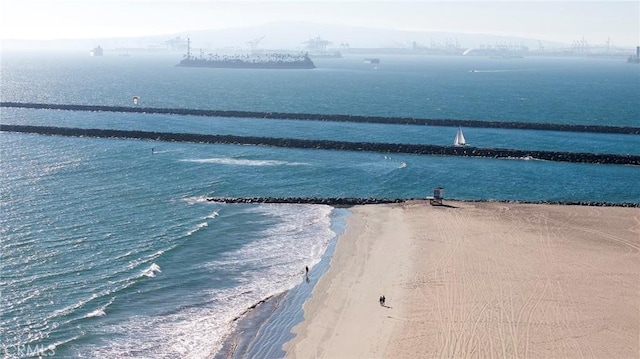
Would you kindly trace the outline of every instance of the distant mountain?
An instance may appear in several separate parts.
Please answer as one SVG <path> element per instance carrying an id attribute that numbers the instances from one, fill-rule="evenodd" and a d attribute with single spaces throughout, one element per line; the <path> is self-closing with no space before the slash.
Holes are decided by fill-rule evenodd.
<path id="1" fill-rule="evenodd" d="M 458 46 L 462 48 L 475 48 L 483 46 L 510 45 L 525 46 L 536 50 L 541 46 L 548 48 L 567 46 L 560 43 L 545 41 L 535 39 L 481 34 L 472 34 L 443 32 L 407 31 L 334 25 L 300 22 L 275 22 L 261 25 L 237 28 L 191 31 L 174 34 L 140 37 L 122 38 L 79 39 L 38 41 L 32 40 L 4 40 L 2 46 L 6 49 L 84 49 L 88 50 L 99 45 L 107 51 L 118 49 L 147 49 L 153 51 L 170 51 L 169 41 L 177 37 L 184 38 L 189 37 L 193 48 L 210 50 L 225 49 L 250 49 L 252 42 L 257 43 L 256 48 L 263 49 L 303 50 L 308 39 L 319 37 L 329 42 L 328 49 L 337 49 L 344 45 L 354 48 L 410 48 L 414 46 L 426 47 L 441 46 Z"/>

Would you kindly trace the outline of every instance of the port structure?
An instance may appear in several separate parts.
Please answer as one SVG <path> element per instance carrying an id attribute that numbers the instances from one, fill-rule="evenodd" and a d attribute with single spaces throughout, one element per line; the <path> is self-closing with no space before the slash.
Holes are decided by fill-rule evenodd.
<path id="1" fill-rule="evenodd" d="M 258 44 L 263 40 L 265 36 L 264 35 L 259 38 L 257 38 L 247 42 L 246 44 L 248 44 L 252 53 L 256 52 Z"/>

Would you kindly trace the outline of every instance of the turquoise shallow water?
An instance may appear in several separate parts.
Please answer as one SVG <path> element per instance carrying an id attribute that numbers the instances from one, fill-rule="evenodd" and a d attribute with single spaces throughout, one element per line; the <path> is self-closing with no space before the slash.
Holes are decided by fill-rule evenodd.
<path id="1" fill-rule="evenodd" d="M 424 197 L 436 186 L 444 186 L 447 198 L 468 199 L 640 202 L 640 171 L 637 167 L 520 160 L 401 155 L 243 146 L 167 143 L 109 139 L 73 138 L 0 133 L 1 189 L 0 251 L 0 345 L 6 357 L 25 356 L 28 350 L 73 357 L 207 357 L 215 352 L 224 337 L 234 329 L 233 319 L 260 300 L 302 284 L 301 268 L 317 264 L 336 233 L 334 224 L 345 216 L 326 206 L 262 205 L 229 205 L 206 202 L 206 196 Z M 382 57 L 377 70 L 357 57 L 317 61 L 317 70 L 271 71 L 176 68 L 179 58 L 168 55 L 94 58 L 72 53 L 55 54 L 11 53 L 2 55 L 2 101 L 116 105 L 130 105 L 132 95 L 139 95 L 143 106 L 519 121 L 628 126 L 640 126 L 640 68 L 615 60 L 531 58 L 508 60 L 432 57 Z M 125 114 L 0 108 L 2 123 L 364 141 L 450 145 L 455 134 L 455 128 Z M 464 132 L 474 146 L 603 153 L 640 154 L 640 136 L 470 128 Z"/>

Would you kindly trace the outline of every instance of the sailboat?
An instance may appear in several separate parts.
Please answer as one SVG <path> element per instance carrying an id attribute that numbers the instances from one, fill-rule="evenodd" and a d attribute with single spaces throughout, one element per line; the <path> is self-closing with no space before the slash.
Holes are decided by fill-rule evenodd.
<path id="1" fill-rule="evenodd" d="M 454 140 L 454 146 L 459 147 L 466 146 L 466 141 L 462 131 L 460 127 L 459 127 Z"/>

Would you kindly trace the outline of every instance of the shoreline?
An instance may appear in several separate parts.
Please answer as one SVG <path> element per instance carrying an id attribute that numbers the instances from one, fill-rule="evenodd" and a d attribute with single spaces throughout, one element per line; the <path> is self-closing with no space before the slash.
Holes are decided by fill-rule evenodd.
<path id="1" fill-rule="evenodd" d="M 313 295 L 304 305 L 304 321 L 294 327 L 295 337 L 283 346 L 288 358 L 365 357 L 369 358 L 464 357 L 637 357 L 640 341 L 640 213 L 636 208 L 547 205 L 495 202 L 447 202 L 448 206 L 430 206 L 427 201 L 412 201 L 401 204 L 366 205 L 352 207 L 346 230 L 339 240 L 329 269 L 314 288 Z M 383 294 L 387 299 L 385 308 L 374 301 Z"/>
<path id="2" fill-rule="evenodd" d="M 258 328 L 262 326 L 272 312 L 278 308 L 282 299 L 289 291 L 274 295 L 260 301 L 249 308 L 233 320 L 236 324 L 235 328 L 224 340 L 220 349 L 211 357 L 215 359 L 220 359 L 235 358 L 244 353 L 245 348 L 251 340 L 255 338 Z"/>
<path id="3" fill-rule="evenodd" d="M 215 359 L 231 359 L 251 357 L 284 357 L 286 353 L 282 349 L 282 345 L 293 338 L 291 328 L 303 320 L 303 305 L 311 296 L 318 281 L 326 272 L 329 268 L 329 264 L 334 253 L 338 238 L 344 233 L 346 224 L 344 220 L 350 216 L 351 212 L 345 209 L 334 208 L 331 227 L 335 234 L 334 238 L 330 240 L 318 263 L 309 269 L 309 273 L 300 283 L 290 289 L 262 300 L 250 307 L 234 320 L 236 325 L 233 331 L 224 339 L 221 349 L 211 357 Z"/>

